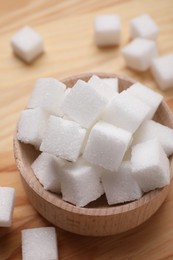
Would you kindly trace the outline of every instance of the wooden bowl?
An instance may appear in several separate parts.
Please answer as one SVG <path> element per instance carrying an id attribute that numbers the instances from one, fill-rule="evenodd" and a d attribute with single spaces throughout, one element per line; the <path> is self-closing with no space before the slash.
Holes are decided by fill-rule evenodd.
<path id="1" fill-rule="evenodd" d="M 113 206 L 109 206 L 107 203 L 104 195 L 96 201 L 83 208 L 79 208 L 69 203 L 62 200 L 61 196 L 45 190 L 36 178 L 31 168 L 31 164 L 35 160 L 39 153 L 35 150 L 33 146 L 24 144 L 18 141 L 15 136 L 14 141 L 14 153 L 17 166 L 19 170 L 24 187 L 30 201 L 36 210 L 45 218 L 54 225 L 71 232 L 84 235 L 97 236 L 105 236 L 120 233 L 131 229 L 139 225 L 151 217 L 158 209 L 164 201 L 169 191 L 169 186 L 146 193 L 142 198 L 136 201 Z M 163 124 L 173 128 L 173 118 L 170 110 L 164 101 L 163 101 L 159 107 L 155 117 L 155 119 Z M 94 74 L 96 74 L 100 77 L 118 77 L 114 74 L 102 73 L 89 73 L 75 76 L 64 79 L 63 81 L 68 87 L 72 87 L 78 79 L 82 79 L 86 81 Z M 118 76 L 120 91 L 128 88 L 134 81 L 126 78 Z M 170 160 L 171 170 L 172 174 L 173 160 L 171 156 Z"/>

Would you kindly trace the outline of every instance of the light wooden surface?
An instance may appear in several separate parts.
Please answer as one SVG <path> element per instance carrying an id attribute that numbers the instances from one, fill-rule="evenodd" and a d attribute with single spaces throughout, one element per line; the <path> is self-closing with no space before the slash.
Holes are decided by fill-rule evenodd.
<path id="1" fill-rule="evenodd" d="M 0 1 L 0 103 L 1 107 L 0 112 L 0 185 L 15 187 L 17 192 L 16 206 L 14 212 L 13 226 L 9 228 L 0 228 L 0 259 L 21 259 L 21 229 L 50 225 L 31 207 L 26 196 L 19 177 L 13 157 L 12 139 L 16 123 L 20 112 L 24 107 L 32 90 L 34 80 L 42 76 L 55 76 L 60 79 L 64 77 L 83 72 L 94 71 L 114 72 L 123 75 L 128 75 L 154 89 L 158 89 L 149 71 L 139 74 L 126 68 L 119 49 L 129 41 L 129 30 L 128 25 L 131 18 L 144 13 L 150 13 L 159 26 L 160 30 L 158 41 L 158 48 L 161 55 L 173 52 L 173 0 L 121 0 L 109 0 L 105 1 L 97 0 L 82 1 L 30 0 Z M 146 223 L 132 231 L 115 236 L 102 238 L 83 237 L 58 229 L 59 259 L 72 259 L 76 260 L 83 259 L 103 259 L 173 259 L 173 189 L 171 189 L 166 201 L 156 214 Z M 31 65 L 26 65 L 13 55 L 9 42 L 14 32 L 26 24 L 28 24 L 41 33 L 45 40 L 45 53 Z M 114 48 L 98 49 L 93 43 L 93 21 L 96 14 L 118 13 L 122 20 L 122 41 L 120 47 Z M 173 89 L 162 93 L 170 106 L 173 110 Z"/>

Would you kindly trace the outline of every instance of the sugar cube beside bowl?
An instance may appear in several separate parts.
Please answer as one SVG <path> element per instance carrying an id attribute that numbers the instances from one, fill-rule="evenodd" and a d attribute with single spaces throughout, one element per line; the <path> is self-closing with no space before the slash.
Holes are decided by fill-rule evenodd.
<path id="1" fill-rule="evenodd" d="M 141 224 L 151 217 L 159 208 L 164 201 L 169 191 L 169 185 L 162 188 L 151 191 L 143 195 L 139 200 L 127 203 L 110 206 L 107 203 L 104 195 L 97 200 L 82 208 L 77 207 L 67 202 L 62 200 L 61 196 L 48 191 L 44 189 L 35 176 L 31 168 L 31 164 L 35 160 L 39 153 L 33 146 L 19 142 L 15 135 L 14 140 L 14 152 L 16 163 L 20 173 L 21 179 L 27 195 L 34 208 L 47 220 L 54 225 L 68 231 L 78 234 L 92 236 L 105 236 L 117 234 L 131 229 Z M 68 87 L 72 87 L 79 78 L 86 81 L 94 74 L 102 78 L 107 78 L 118 77 L 120 91 L 126 89 L 134 83 L 133 80 L 113 74 L 107 73 L 86 73 L 88 74 L 75 75 L 62 80 Z M 173 116 L 165 101 L 162 101 L 156 113 L 155 117 L 157 121 L 173 129 Z M 171 176 L 172 174 L 173 160 L 170 156 L 170 162 Z"/>

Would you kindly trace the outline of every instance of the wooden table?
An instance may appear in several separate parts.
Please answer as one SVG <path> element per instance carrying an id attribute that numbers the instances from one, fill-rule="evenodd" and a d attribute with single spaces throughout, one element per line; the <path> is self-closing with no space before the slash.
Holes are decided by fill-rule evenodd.
<path id="1" fill-rule="evenodd" d="M 150 72 L 138 73 L 126 68 L 120 50 L 129 40 L 129 22 L 133 17 L 145 13 L 151 14 L 161 30 L 158 39 L 158 48 L 161 55 L 173 52 L 173 0 L 121 0 L 109 0 L 105 1 L 93 0 L 84 1 L 80 0 L 67 1 L 45 0 L 4 0 L 0 0 L 0 7 L 0 121 L 0 186 L 11 186 L 16 188 L 17 195 L 14 213 L 13 226 L 9 228 L 0 228 L 0 259 L 21 259 L 21 230 L 34 227 L 51 226 L 33 208 L 26 197 L 13 157 L 12 139 L 19 113 L 24 108 L 33 88 L 34 81 L 39 77 L 54 76 L 60 79 L 69 75 L 92 71 L 114 72 L 132 77 L 154 89 L 159 91 Z M 60 259 L 88 260 L 123 259 L 173 259 L 173 189 L 171 189 L 166 201 L 155 215 L 147 222 L 134 230 L 113 237 L 85 237 L 69 233 L 57 228 L 59 255 Z M 31 65 L 27 65 L 13 55 L 10 45 L 11 36 L 19 29 L 26 24 L 30 25 L 44 37 L 45 43 L 45 53 Z M 95 46 L 93 39 L 93 21 L 97 14 L 116 13 L 121 16 L 122 26 L 122 41 L 119 47 L 99 49 Z M 173 89 L 162 93 L 169 105 L 173 110 Z"/>

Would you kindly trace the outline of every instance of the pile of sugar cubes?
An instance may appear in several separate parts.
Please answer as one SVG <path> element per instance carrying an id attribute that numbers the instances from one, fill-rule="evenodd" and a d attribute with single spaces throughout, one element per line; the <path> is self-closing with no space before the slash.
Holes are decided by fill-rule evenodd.
<path id="1" fill-rule="evenodd" d="M 83 207 L 105 194 L 109 205 L 136 200 L 142 197 L 143 193 L 168 185 L 170 182 L 170 173 L 168 157 L 173 153 L 173 130 L 157 122 L 152 119 L 163 98 L 160 94 L 139 83 L 132 84 L 127 90 L 119 92 L 118 78 L 101 78 L 94 75 L 86 82 L 79 79 L 71 89 L 66 88 L 65 84 L 53 78 L 42 78 L 37 80 L 32 94 L 26 109 L 22 112 L 18 125 L 17 139 L 23 142 L 32 145 L 41 152 L 31 166 L 36 177 L 45 189 L 55 193 L 62 194 L 62 199 L 79 207 Z"/>
<path id="2" fill-rule="evenodd" d="M 173 87 L 173 54 L 169 54 L 161 57 L 158 56 L 158 53 L 156 41 L 159 31 L 158 27 L 150 15 L 144 14 L 133 18 L 130 22 L 130 33 L 131 42 L 126 45 L 121 51 L 124 58 L 127 66 L 132 69 L 142 72 L 147 70 L 150 68 L 153 76 L 159 87 L 163 90 Z M 119 45 L 121 40 L 121 28 L 120 17 L 117 15 L 101 15 L 96 17 L 94 30 L 95 32 L 95 41 L 97 46 L 101 47 L 108 46 Z"/>

